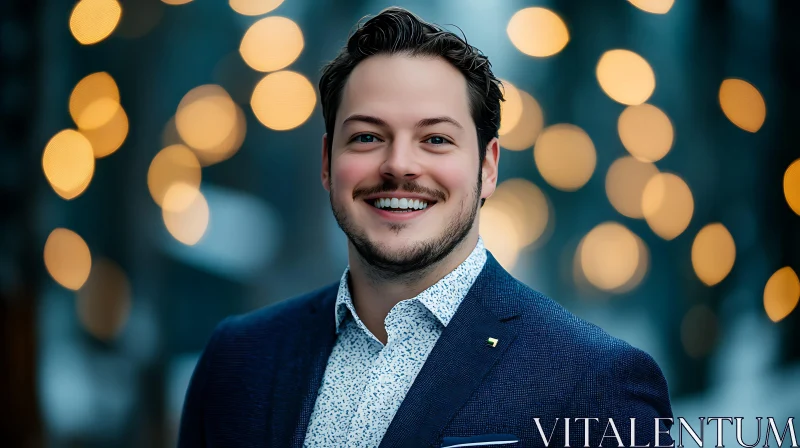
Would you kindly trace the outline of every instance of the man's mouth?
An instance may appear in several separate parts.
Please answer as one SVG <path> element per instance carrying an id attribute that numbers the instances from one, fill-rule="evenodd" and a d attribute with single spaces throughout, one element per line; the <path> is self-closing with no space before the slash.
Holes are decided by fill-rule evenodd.
<path id="1" fill-rule="evenodd" d="M 425 209 L 435 204 L 435 201 L 422 200 L 414 198 L 393 198 L 386 197 L 382 198 L 367 199 L 366 202 L 376 208 L 387 211 L 397 213 L 407 213 Z"/>

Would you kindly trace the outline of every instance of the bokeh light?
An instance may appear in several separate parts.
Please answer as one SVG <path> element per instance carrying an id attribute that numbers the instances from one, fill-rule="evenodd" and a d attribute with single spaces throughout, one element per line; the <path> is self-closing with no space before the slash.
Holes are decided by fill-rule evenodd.
<path id="1" fill-rule="evenodd" d="M 197 148 L 193 148 L 200 163 L 204 166 L 208 166 L 228 159 L 238 152 L 242 145 L 245 139 L 247 130 L 246 123 L 246 117 L 241 107 L 235 104 L 235 119 L 234 126 L 229 135 L 218 145 L 214 147 L 202 150 Z"/>
<path id="2" fill-rule="evenodd" d="M 694 210 L 694 203 L 691 191 L 686 183 L 677 175 L 670 173 L 659 173 L 652 177 L 645 187 L 642 197 L 642 209 L 645 219 L 650 227 L 657 235 L 666 240 L 671 240 L 679 235 L 689 226 Z"/>
<path id="3" fill-rule="evenodd" d="M 80 129 L 96 129 L 109 122 L 114 116 L 119 108 L 120 96 L 118 86 L 112 77 L 106 72 L 97 72 L 89 75 L 80 80 L 72 90 L 69 101 L 69 111 L 73 120 Z"/>
<path id="4" fill-rule="evenodd" d="M 117 26 L 120 20 L 122 12 L 121 6 L 117 0 L 80 0 L 74 7 L 70 16 L 69 23 L 70 30 L 72 34 L 79 43 L 86 45 L 98 43 L 108 37 L 114 30 Z"/>
<path id="5" fill-rule="evenodd" d="M 694 306 L 687 312 L 682 321 L 681 326 L 681 339 L 684 349 L 689 356 L 697 359 L 702 358 L 710 354 L 716 344 L 718 336 L 718 319 L 712 310 L 706 305 L 700 304 Z"/>
<path id="6" fill-rule="evenodd" d="M 735 243 L 732 236 L 726 227 L 720 223 L 712 223 L 702 228 L 698 233 L 693 243 L 691 253 L 692 266 L 699 279 L 708 286 L 712 286 L 722 281 L 730 272 L 734 264 L 736 253 Z"/>
<path id="7" fill-rule="evenodd" d="M 773 274 L 766 283 L 763 296 L 764 300 L 764 308 L 769 318 L 774 322 L 779 322 L 790 314 L 796 307 L 800 298 L 800 281 L 796 273 L 792 268 L 787 266 L 780 269 Z"/>
<path id="8" fill-rule="evenodd" d="M 189 91 L 180 102 L 175 117 L 175 124 L 180 136 L 185 143 L 195 149 L 202 151 L 217 148 L 225 142 L 235 130 L 237 118 L 236 105 L 225 90 L 217 85 L 210 84 L 197 87 Z"/>
<path id="9" fill-rule="evenodd" d="M 517 151 L 525 150 L 533 146 L 543 127 L 544 121 L 543 112 L 540 105 L 530 94 L 522 90 L 518 90 L 521 99 L 522 107 L 521 115 L 516 125 L 503 135 L 500 139 L 501 146 L 507 149 Z"/>
<path id="10" fill-rule="evenodd" d="M 127 115 L 122 107 L 119 107 L 109 121 L 102 126 L 96 129 L 81 129 L 80 133 L 84 135 L 91 143 L 95 158 L 100 158 L 105 157 L 117 151 L 122 145 L 126 139 L 129 132 L 129 124 Z"/>
<path id="11" fill-rule="evenodd" d="M 197 188 L 182 182 L 178 182 L 171 185 L 164 196 L 162 207 L 162 215 L 166 228 L 173 237 L 180 242 L 187 245 L 194 245 L 201 239 L 207 230 L 210 214 L 208 204 L 204 196 Z"/>
<path id="12" fill-rule="evenodd" d="M 517 263 L 521 247 L 521 243 L 514 220 L 504 209 L 493 206 L 487 201 L 480 211 L 479 232 L 484 241 L 486 247 L 492 254 L 501 266 L 507 270 L 512 270 Z"/>
<path id="13" fill-rule="evenodd" d="M 503 136 L 517 126 L 522 116 L 523 108 L 522 98 L 518 89 L 513 84 L 508 81 L 501 79 L 504 101 L 500 103 L 501 111 L 501 122 L 498 131 L 498 135 Z"/>
<path id="14" fill-rule="evenodd" d="M 606 222 L 595 227 L 586 235 L 578 247 L 581 269 L 586 279 L 593 285 L 602 290 L 611 291 L 624 286 L 634 278 L 640 261 L 640 246 L 636 235 L 622 225 L 614 222 Z"/>
<path id="15" fill-rule="evenodd" d="M 56 134 L 47 144 L 43 153 L 42 162 L 44 173 L 51 186 L 58 195 L 65 199 L 72 199 L 83 193 L 90 183 L 94 173 L 95 161 L 91 143 L 78 131 L 67 129 Z"/>
<path id="16" fill-rule="evenodd" d="M 84 284 L 89 276 L 92 264 L 91 255 L 87 243 L 76 233 L 66 228 L 56 228 L 49 234 L 44 247 L 44 261 L 47 271 L 56 282 L 68 289 L 77 290 Z"/>
<path id="17" fill-rule="evenodd" d="M 543 192 L 535 185 L 526 179 L 514 178 L 502 182 L 496 189 L 492 196 L 488 198 L 483 208 L 490 206 L 501 211 L 505 216 L 509 217 L 514 224 L 517 244 L 521 248 L 532 244 L 541 238 L 548 228 L 551 212 L 550 204 Z"/>
<path id="18" fill-rule="evenodd" d="M 575 191 L 588 182 L 596 166 L 596 153 L 594 145 L 587 133 L 577 126 L 569 124 L 557 124 L 545 128 L 539 136 L 534 146 L 534 159 L 537 167 L 542 176 L 548 183 L 556 188 L 566 191 Z"/>
<path id="19" fill-rule="evenodd" d="M 316 104 L 316 94 L 313 86 L 305 76 L 293 71 L 279 71 L 267 75 L 256 85 L 251 100 L 251 106 L 256 117 L 264 126 L 274 130 L 287 130 L 295 128 L 304 123 L 310 116 Z"/>
<path id="20" fill-rule="evenodd" d="M 601 57 L 596 68 L 596 75 L 599 83 L 604 92 L 612 99 L 620 103 L 628 105 L 639 105 L 648 100 L 655 88 L 655 76 L 653 70 L 646 60 L 639 55 L 631 51 L 622 49 L 616 49 L 605 52 Z"/>
<path id="21" fill-rule="evenodd" d="M 229 0 L 230 7 L 235 11 L 240 14 L 248 16 L 255 16 L 268 13 L 275 9 L 283 3 L 283 0 Z"/>
<path id="22" fill-rule="evenodd" d="M 646 103 L 640 105 L 627 107 L 620 115 L 618 122 L 618 130 L 620 138 L 625 148 L 635 157 L 643 161 L 654 162 L 663 158 L 671 149 L 674 138 L 674 132 L 672 124 L 669 118 L 665 113 L 655 106 Z"/>
<path id="23" fill-rule="evenodd" d="M 627 0 L 632 4 L 643 11 L 655 14 L 666 14 L 670 10 L 673 5 L 675 0 Z"/>
<path id="24" fill-rule="evenodd" d="M 261 19 L 254 23 L 246 32 L 241 42 L 239 50 L 244 61 L 253 69 L 263 72 L 270 72 L 280 70 L 286 67 L 296 60 L 304 48 L 304 39 L 300 27 L 292 20 L 284 17 L 272 16 Z"/>
<path id="25" fill-rule="evenodd" d="M 131 306 L 131 297 L 130 284 L 125 274 L 117 264 L 110 260 L 102 258 L 93 265 L 87 281 L 78 291 L 76 295 L 76 302 L 77 314 L 81 323 L 86 331 L 98 339 L 110 341 L 116 338 L 124 327 L 129 315 Z"/>
<path id="26" fill-rule="evenodd" d="M 642 198 L 645 187 L 651 178 L 660 172 L 654 164 L 642 161 L 630 156 L 625 156 L 614 161 L 608 170 L 605 181 L 605 190 L 611 204 L 618 212 L 627 217 L 640 219 L 644 217 L 642 206 Z"/>
<path id="27" fill-rule="evenodd" d="M 539 7 L 530 7 L 521 10 L 514 14 L 510 20 L 506 30 L 511 42 L 518 50 L 527 55 L 537 57 L 545 57 L 553 55 L 561 51 L 567 44 L 569 40 L 569 33 L 563 20 L 555 13 L 547 9 Z"/>
<path id="28" fill-rule="evenodd" d="M 756 87 L 744 80 L 731 78 L 723 81 L 720 87 L 719 94 L 719 101 L 723 112 L 728 119 L 735 125 L 744 130 L 754 133 L 758 131 L 764 123 L 766 115 L 766 105 L 763 97 Z"/>
<path id="29" fill-rule="evenodd" d="M 189 187 L 191 191 L 199 194 L 199 188 L 201 181 L 201 170 L 199 161 L 193 152 L 184 145 L 176 144 L 162 149 L 153 159 L 148 170 L 147 183 L 151 196 L 158 205 L 164 207 L 166 194 L 175 183 L 182 183 Z M 171 205 L 173 211 L 181 211 L 189 207 L 195 198 L 191 196 L 174 195 Z"/>
<path id="30" fill-rule="evenodd" d="M 790 207 L 796 214 L 800 215 L 800 158 L 791 163 L 784 174 L 783 185 L 785 199 Z"/>
<path id="31" fill-rule="evenodd" d="M 170 5 L 181 5 L 189 3 L 194 0 L 160 0 L 164 3 Z"/>

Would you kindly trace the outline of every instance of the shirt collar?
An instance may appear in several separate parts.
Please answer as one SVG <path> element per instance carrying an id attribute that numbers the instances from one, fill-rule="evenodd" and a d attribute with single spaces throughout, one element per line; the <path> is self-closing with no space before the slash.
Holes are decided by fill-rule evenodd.
<path id="1" fill-rule="evenodd" d="M 487 255 L 482 238 L 479 236 L 476 246 L 465 261 L 435 284 L 428 288 L 412 299 L 419 301 L 446 327 L 462 301 L 482 270 L 487 259 Z M 335 307 L 335 320 L 337 333 L 341 332 L 341 325 L 347 316 L 348 309 L 360 327 L 363 325 L 357 315 L 352 300 L 349 289 L 349 264 L 341 277 Z"/>

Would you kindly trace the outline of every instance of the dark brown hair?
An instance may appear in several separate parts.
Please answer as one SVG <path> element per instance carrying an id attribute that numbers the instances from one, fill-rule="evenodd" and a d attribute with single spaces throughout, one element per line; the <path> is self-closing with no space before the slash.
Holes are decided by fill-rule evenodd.
<path id="1" fill-rule="evenodd" d="M 319 84 L 320 97 L 328 140 L 328 150 L 330 155 L 337 111 L 341 101 L 342 91 L 349 76 L 357 64 L 371 56 L 381 54 L 407 54 L 411 56 L 428 56 L 441 57 L 459 70 L 466 78 L 472 119 L 476 124 L 480 166 L 484 161 L 488 142 L 497 137 L 500 124 L 500 103 L 503 99 L 498 80 L 492 72 L 488 58 L 456 34 L 424 21 L 409 11 L 399 7 L 389 7 L 358 27 L 336 57 L 324 67 Z"/>

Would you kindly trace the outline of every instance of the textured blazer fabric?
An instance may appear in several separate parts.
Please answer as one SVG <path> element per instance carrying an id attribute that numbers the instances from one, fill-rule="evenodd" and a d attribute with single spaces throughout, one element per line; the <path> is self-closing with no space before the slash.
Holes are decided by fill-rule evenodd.
<path id="1" fill-rule="evenodd" d="M 626 447 L 631 445 L 631 418 L 636 418 L 635 445 L 654 445 L 657 428 L 665 434 L 672 424 L 655 418 L 672 418 L 667 385 L 661 370 L 649 355 L 568 312 L 563 307 L 511 277 L 490 254 L 482 271 L 435 345 L 384 435 L 380 447 L 441 447 L 447 441 L 494 434 L 514 436 L 518 443 L 498 445 L 512 447 L 563 447 L 584 445 L 585 422 L 589 428 L 589 446 L 619 446 L 606 422 L 613 418 L 616 432 Z M 331 350 L 336 340 L 334 312 L 338 283 L 243 315 L 228 318 L 218 325 L 198 362 L 187 391 L 180 426 L 179 447 L 301 447 Z M 668 434 L 660 435 L 661 446 L 673 443 Z"/>

